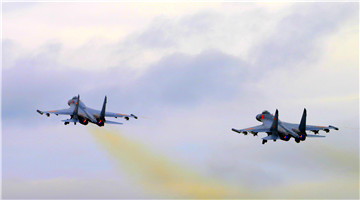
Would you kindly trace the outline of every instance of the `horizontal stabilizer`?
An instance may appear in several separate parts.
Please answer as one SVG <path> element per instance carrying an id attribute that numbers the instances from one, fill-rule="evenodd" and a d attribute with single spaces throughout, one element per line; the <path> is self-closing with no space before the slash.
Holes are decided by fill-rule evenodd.
<path id="1" fill-rule="evenodd" d="M 320 135 L 307 135 L 307 137 L 324 137 L 326 136 Z"/>
<path id="2" fill-rule="evenodd" d="M 111 121 L 106 120 L 105 123 L 110 124 L 117 124 L 122 125 L 123 123 Z"/>
<path id="3" fill-rule="evenodd" d="M 266 140 L 275 140 L 279 139 L 279 136 L 271 135 L 268 136 L 261 139 Z"/>
<path id="4" fill-rule="evenodd" d="M 60 120 L 63 122 L 79 122 L 78 119 L 72 118 L 74 119 Z"/>

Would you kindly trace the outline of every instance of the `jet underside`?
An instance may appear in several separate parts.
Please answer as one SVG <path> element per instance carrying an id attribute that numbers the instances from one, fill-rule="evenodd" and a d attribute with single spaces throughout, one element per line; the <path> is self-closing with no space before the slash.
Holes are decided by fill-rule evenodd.
<path id="1" fill-rule="evenodd" d="M 246 135 L 249 133 L 255 136 L 257 136 L 259 132 L 263 132 L 267 133 L 267 136 L 263 138 L 263 145 L 269 140 L 275 141 L 279 139 L 285 141 L 289 141 L 292 137 L 298 143 L 305 140 L 308 137 L 326 137 L 321 135 L 317 135 L 321 129 L 322 130 L 329 133 L 330 129 L 338 130 L 338 128 L 330 125 L 326 127 L 327 126 L 320 126 L 306 125 L 306 110 L 305 108 L 301 119 L 300 124 L 295 124 L 291 123 L 283 122 L 278 119 L 278 109 L 275 113 L 275 116 L 271 114 L 267 111 L 262 112 L 262 113 L 257 115 L 256 118 L 258 121 L 262 122 L 262 125 L 257 126 L 244 129 L 231 129 L 235 132 L 240 133 Z M 310 131 L 314 133 L 313 135 L 306 132 L 306 131 Z"/>

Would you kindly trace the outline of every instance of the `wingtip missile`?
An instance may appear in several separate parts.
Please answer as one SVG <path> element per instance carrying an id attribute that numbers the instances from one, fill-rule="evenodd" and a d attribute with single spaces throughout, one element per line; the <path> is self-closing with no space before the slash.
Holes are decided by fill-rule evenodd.
<path id="1" fill-rule="evenodd" d="M 248 133 L 247 131 L 242 131 L 232 128 L 231 130 L 237 133 L 241 134 L 241 133 L 245 135 L 249 134 Z"/>
<path id="2" fill-rule="evenodd" d="M 339 130 L 339 128 L 331 125 L 329 125 L 329 127 L 335 129 L 335 130 Z"/>
<path id="3" fill-rule="evenodd" d="M 236 129 L 232 128 L 231 130 L 238 133 L 242 133 Z"/>

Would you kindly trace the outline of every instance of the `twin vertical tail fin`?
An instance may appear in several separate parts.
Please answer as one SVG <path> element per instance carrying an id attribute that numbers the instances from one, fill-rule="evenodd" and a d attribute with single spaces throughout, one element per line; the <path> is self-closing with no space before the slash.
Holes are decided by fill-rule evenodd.
<path id="1" fill-rule="evenodd" d="M 272 132 L 276 132 L 277 134 L 278 130 L 278 112 L 277 108 L 275 114 L 274 119 L 272 125 L 270 129 Z"/>
<path id="2" fill-rule="evenodd" d="M 77 119 L 78 119 L 78 113 L 80 98 L 79 94 L 77 100 L 73 114 L 74 118 Z"/>
<path id="3" fill-rule="evenodd" d="M 306 120 L 307 112 L 305 108 L 304 109 L 303 114 L 299 125 L 299 129 L 300 133 L 305 133 L 306 131 Z"/>
<path id="4" fill-rule="evenodd" d="M 105 120 L 105 114 L 106 110 L 105 112 L 106 108 L 107 98 L 105 95 L 105 97 L 102 108 L 100 114 L 100 119 Z"/>

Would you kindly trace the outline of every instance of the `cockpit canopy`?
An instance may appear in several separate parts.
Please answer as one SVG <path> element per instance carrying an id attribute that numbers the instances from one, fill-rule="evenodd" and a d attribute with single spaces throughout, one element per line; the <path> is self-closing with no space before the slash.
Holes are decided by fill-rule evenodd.
<path id="1" fill-rule="evenodd" d="M 78 97 L 76 96 L 73 97 L 73 98 L 68 101 L 68 104 L 69 106 L 77 102 Z M 81 99 L 79 102 L 79 106 L 82 107 L 86 106 L 83 104 L 85 103 L 82 103 Z"/>
<path id="2" fill-rule="evenodd" d="M 270 114 L 270 112 L 266 110 L 261 113 L 263 114 Z"/>
<path id="3" fill-rule="evenodd" d="M 257 120 L 261 122 L 264 118 L 269 118 L 270 115 L 271 117 L 271 113 L 268 111 L 267 110 L 263 111 L 260 115 L 259 113 L 256 117 Z"/>

